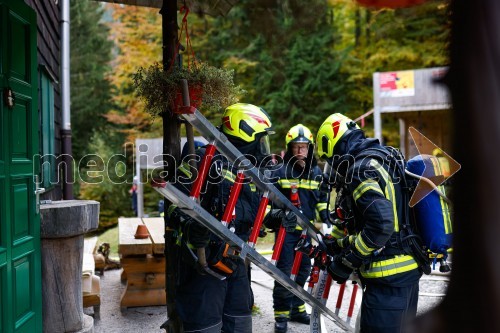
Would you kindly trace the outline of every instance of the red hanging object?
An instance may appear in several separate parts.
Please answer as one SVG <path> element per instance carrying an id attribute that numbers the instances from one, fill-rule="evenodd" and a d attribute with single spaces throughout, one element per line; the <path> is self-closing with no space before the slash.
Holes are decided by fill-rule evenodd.
<path id="1" fill-rule="evenodd" d="M 195 107 L 193 108 L 199 109 L 202 104 L 202 100 L 203 90 L 200 85 L 189 85 L 188 89 L 189 93 L 190 101 L 190 106 Z M 181 114 L 184 113 L 183 106 L 183 99 L 182 92 L 178 91 L 175 98 L 173 108 L 173 112 Z"/>
<path id="2" fill-rule="evenodd" d="M 170 65 L 171 69 L 175 59 L 179 51 L 180 43 L 183 38 L 183 33 L 185 33 L 185 41 L 186 45 L 184 54 L 187 56 L 187 69 L 191 70 L 198 65 L 196 60 L 194 51 L 191 42 L 188 29 L 188 23 L 187 18 L 190 11 L 187 6 L 182 6 L 179 10 L 180 14 L 184 13 L 181 26 L 175 53 Z M 202 100 L 203 90 L 201 85 L 193 85 L 188 82 L 188 86 L 190 101 L 190 106 L 199 109 L 202 104 Z M 174 113 L 180 114 L 185 112 L 182 93 L 179 89 L 176 95 L 172 108 Z"/>
<path id="3" fill-rule="evenodd" d="M 413 6 L 421 4 L 427 1 L 428 0 L 356 0 L 360 5 L 368 7 L 379 8 L 400 8 Z"/>

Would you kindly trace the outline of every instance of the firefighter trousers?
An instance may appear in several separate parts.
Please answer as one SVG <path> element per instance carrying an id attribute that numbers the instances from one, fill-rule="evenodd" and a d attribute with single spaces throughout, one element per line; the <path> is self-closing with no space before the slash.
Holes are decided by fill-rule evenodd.
<path id="1" fill-rule="evenodd" d="M 225 280 L 220 280 L 210 275 L 201 275 L 189 264 L 181 262 L 180 283 L 177 290 L 176 303 L 179 315 L 183 322 L 184 332 L 197 332 L 210 333 L 221 332 L 252 333 L 252 314 L 253 296 L 247 273 L 247 268 L 243 260 L 237 259 L 237 269 Z"/>
<path id="2" fill-rule="evenodd" d="M 273 292 L 273 304 L 275 317 L 284 317 L 288 318 L 292 315 L 305 311 L 304 301 L 290 292 L 275 280 Z M 297 230 L 293 232 L 287 232 L 278 262 L 277 263 L 277 268 L 281 270 L 285 275 L 290 276 L 295 255 L 295 247 L 301 236 L 301 231 Z M 309 275 L 311 268 L 311 260 L 305 255 L 303 255 L 299 271 L 296 278 L 296 283 L 303 287 Z"/>
<path id="3" fill-rule="evenodd" d="M 362 333 L 400 333 L 405 325 L 405 322 L 412 319 L 416 316 L 419 288 L 419 284 L 417 280 L 415 283 L 405 287 L 395 287 L 374 283 L 365 283 L 365 288 L 361 308 L 361 321 L 360 325 Z"/>

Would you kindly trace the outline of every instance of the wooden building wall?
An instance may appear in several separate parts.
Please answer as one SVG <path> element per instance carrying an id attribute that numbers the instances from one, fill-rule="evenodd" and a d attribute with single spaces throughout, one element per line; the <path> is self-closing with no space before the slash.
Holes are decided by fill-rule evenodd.
<path id="1" fill-rule="evenodd" d="M 54 0 L 25 0 L 25 2 L 37 12 L 37 32 L 38 30 L 37 42 L 39 73 L 45 67 L 54 80 L 54 101 L 55 141 L 55 156 L 61 155 L 61 139 L 60 132 L 62 121 L 61 94 L 60 79 L 60 46 L 61 42 L 60 25 L 60 5 Z M 42 195 L 42 199 L 60 200 L 62 197 L 62 189 L 60 183 L 52 189 Z"/>
<path id="2" fill-rule="evenodd" d="M 400 120 L 400 146 L 404 153 L 406 158 L 410 158 L 419 154 L 408 130 L 410 126 L 415 128 L 423 134 L 436 145 L 451 154 L 451 134 L 452 122 L 451 115 L 452 111 L 448 110 L 434 110 L 432 111 L 408 112 L 403 112 L 395 114 Z"/>
<path id="3" fill-rule="evenodd" d="M 432 68 L 418 69 L 403 71 L 384 72 L 380 73 L 374 73 L 374 84 L 377 85 L 376 93 L 378 94 L 378 99 L 376 103 L 380 108 L 383 113 L 400 112 L 420 110 L 424 111 L 437 110 L 444 108 L 448 108 L 450 104 L 450 98 L 448 89 L 443 83 L 439 83 L 448 70 L 448 67 L 434 67 Z M 388 73 L 411 73 L 413 76 L 413 80 L 409 80 L 408 85 L 414 89 L 413 93 L 404 94 L 400 96 L 396 95 L 403 90 L 400 88 L 390 91 L 382 91 L 382 83 L 380 77 Z"/>

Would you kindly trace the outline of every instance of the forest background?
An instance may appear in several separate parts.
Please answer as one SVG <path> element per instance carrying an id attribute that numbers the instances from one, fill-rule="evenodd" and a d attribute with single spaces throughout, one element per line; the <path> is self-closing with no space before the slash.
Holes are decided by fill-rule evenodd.
<path id="1" fill-rule="evenodd" d="M 225 17 L 204 16 L 194 13 L 188 14 L 188 29 L 193 48 L 197 58 L 214 66 L 233 69 L 235 82 L 247 92 L 239 101 L 260 105 L 271 115 L 276 132 L 271 141 L 274 153 L 283 150 L 286 131 L 292 126 L 301 123 L 309 127 L 314 133 L 325 118 L 332 113 L 341 112 L 354 119 L 373 108 L 372 72 L 414 69 L 448 65 L 449 15 L 448 0 L 431 0 L 420 6 L 395 10 L 387 9 L 374 10 L 359 6 L 352 0 L 240 0 Z M 92 156 L 98 155 L 105 161 L 117 154 L 126 155 L 113 173 L 126 176 L 127 181 L 119 183 L 107 177 L 99 184 L 81 183 L 75 186 L 75 197 L 101 201 L 100 229 L 115 225 L 119 216 L 133 216 L 129 191 L 133 176 L 132 146 L 136 138 L 155 138 L 163 136 L 161 117 L 152 118 L 144 108 L 143 103 L 134 93 L 133 76 L 139 68 L 162 62 L 161 16 L 157 9 L 103 3 L 87 0 L 71 1 L 71 100 L 74 158 L 92 160 Z M 399 136 L 397 118 L 383 117 L 383 138 L 385 144 L 398 146 Z M 157 212 L 160 196 L 146 186 L 145 197 L 145 213 L 153 215 Z M 363 128 L 369 136 L 373 134 L 372 118 L 368 117 Z M 218 126 L 220 114 L 205 114 Z M 177 14 L 180 26 L 183 14 Z"/>

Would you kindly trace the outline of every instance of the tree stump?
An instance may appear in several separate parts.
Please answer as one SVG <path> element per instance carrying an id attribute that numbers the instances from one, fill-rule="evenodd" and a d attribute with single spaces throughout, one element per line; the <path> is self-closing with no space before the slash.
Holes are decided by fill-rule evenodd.
<path id="1" fill-rule="evenodd" d="M 67 332 L 93 332 L 93 318 L 83 314 L 82 291 L 82 270 L 84 239 L 83 234 L 98 228 L 99 203 L 95 201 L 73 200 L 68 200 L 41 205 L 40 209 L 41 227 L 42 289 L 43 317 L 43 331 L 52 333 Z"/>

